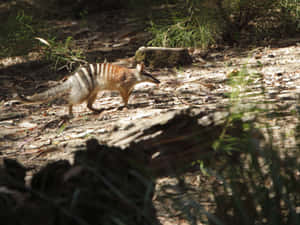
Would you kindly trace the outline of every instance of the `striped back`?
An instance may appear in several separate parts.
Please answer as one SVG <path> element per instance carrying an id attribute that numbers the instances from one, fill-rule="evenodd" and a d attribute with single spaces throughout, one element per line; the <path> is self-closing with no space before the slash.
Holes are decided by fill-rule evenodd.
<path id="1" fill-rule="evenodd" d="M 151 82 L 157 84 L 161 82 L 144 70 L 143 64 L 138 64 L 136 69 L 130 69 L 105 62 L 105 63 L 88 64 L 88 65 L 79 67 L 75 73 L 64 82 L 43 92 L 36 94 L 32 96 L 24 97 L 18 93 L 20 100 L 26 102 L 45 102 L 60 97 L 66 98 L 69 105 L 69 114 L 72 115 L 72 106 L 86 101 L 89 109 L 98 112 L 102 110 L 95 109 L 92 105 L 96 98 L 99 91 L 106 90 L 118 90 L 126 107 L 129 98 L 135 85 L 142 82 Z"/>
<path id="2" fill-rule="evenodd" d="M 130 69 L 121 66 L 108 63 L 104 63 L 88 64 L 88 65 L 81 67 L 75 72 L 74 77 L 75 79 L 74 84 L 77 83 L 77 86 L 82 90 L 90 92 L 94 90 L 112 90 L 125 91 L 130 92 L 136 84 L 143 82 L 151 82 L 157 84 L 161 82 L 144 70 L 143 64 L 137 64 L 136 69 Z"/>
<path id="3" fill-rule="evenodd" d="M 95 64 L 89 64 L 85 66 L 80 67 L 74 74 L 75 77 L 82 88 L 84 87 L 91 91 L 95 88 L 111 89 L 115 89 L 117 84 L 123 79 L 124 81 L 124 75 L 128 75 L 132 74 L 131 70 L 121 66 L 108 63 L 97 63 Z"/>

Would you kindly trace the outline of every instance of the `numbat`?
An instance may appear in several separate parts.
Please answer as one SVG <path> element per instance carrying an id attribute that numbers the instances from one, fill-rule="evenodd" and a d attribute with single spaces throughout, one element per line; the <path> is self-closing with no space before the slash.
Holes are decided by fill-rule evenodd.
<path id="1" fill-rule="evenodd" d="M 45 102 L 62 97 L 67 100 L 69 109 L 69 116 L 73 115 L 72 109 L 73 105 L 83 103 L 85 100 L 89 109 L 95 112 L 99 113 L 103 110 L 94 108 L 93 105 L 99 91 L 109 90 L 114 91 L 119 91 L 124 103 L 125 107 L 127 106 L 129 98 L 135 85 L 144 82 L 149 82 L 159 84 L 160 81 L 145 71 L 143 64 L 137 64 L 136 69 L 131 69 L 108 63 L 97 63 L 79 67 L 77 71 L 65 81 L 63 83 L 44 92 L 25 97 L 17 93 L 19 98 L 23 102 L 31 103 L 38 102 Z"/>

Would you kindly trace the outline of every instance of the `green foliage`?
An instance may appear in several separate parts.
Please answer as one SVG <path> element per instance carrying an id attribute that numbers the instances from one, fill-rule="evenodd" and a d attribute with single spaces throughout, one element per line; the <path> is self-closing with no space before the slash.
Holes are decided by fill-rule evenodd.
<path id="1" fill-rule="evenodd" d="M 258 137 L 262 138 L 262 134 L 259 133 L 252 122 L 250 123 L 242 120 L 248 112 L 254 114 L 258 117 L 264 116 L 257 107 L 258 102 L 252 102 L 247 94 L 248 90 L 248 86 L 252 85 L 254 79 L 258 80 L 261 74 L 249 73 L 245 67 L 241 70 L 237 70 L 228 74 L 228 83 L 231 87 L 231 91 L 229 95 L 230 102 L 229 115 L 223 131 L 219 139 L 215 142 L 213 147 L 223 156 L 216 169 L 209 170 L 211 175 L 218 177 L 219 181 L 222 185 L 214 186 L 213 193 L 216 206 L 214 215 L 221 221 L 231 224 L 300 224 L 300 217 L 296 209 L 300 202 L 299 193 L 300 187 L 294 172 L 300 167 L 297 153 L 293 156 L 287 151 L 272 148 L 273 135 L 267 124 L 260 124 L 267 128 L 270 142 L 262 149 L 258 144 Z M 262 87 L 259 95 L 263 98 L 264 89 Z M 250 102 L 250 107 L 241 107 L 245 104 Z M 235 128 L 239 128 L 240 132 L 232 132 Z"/>
<path id="2" fill-rule="evenodd" d="M 246 114 L 251 115 L 251 117 L 255 117 L 261 111 L 257 107 L 257 102 L 252 102 L 246 97 L 252 97 L 256 95 L 262 95 L 264 92 L 263 88 L 261 91 L 254 94 L 247 94 L 249 86 L 253 83 L 253 80 L 261 78 L 261 74 L 257 73 L 250 73 L 245 66 L 240 70 L 235 70 L 228 74 L 227 75 L 228 78 L 227 83 L 231 88 L 231 91 L 227 95 L 229 99 L 229 105 L 228 112 L 229 110 L 229 115 L 219 139 L 216 140 L 212 146 L 214 150 L 219 151 L 224 151 L 230 155 L 233 151 L 240 151 L 240 144 L 243 143 L 243 138 L 247 141 L 247 135 L 241 139 L 241 137 L 235 137 L 229 134 L 231 129 L 237 125 L 235 124 L 240 122 Z M 251 126 L 248 122 L 244 122 L 239 125 L 242 132 L 243 133 L 247 134 Z"/>
<path id="3" fill-rule="evenodd" d="M 19 55 L 23 55 L 30 51 L 34 46 L 34 42 L 33 38 L 36 33 L 38 25 L 35 21 L 34 17 L 28 14 L 24 10 L 20 9 L 18 11 L 10 13 L 8 17 L 4 23 L 0 27 L 0 34 L 1 32 L 0 39 L 0 57 L 5 57 Z"/>
<path id="4" fill-rule="evenodd" d="M 59 70 L 65 68 L 70 71 L 79 64 L 83 64 L 88 63 L 84 60 L 85 58 L 81 49 L 78 49 L 74 47 L 75 44 L 72 37 L 70 36 L 63 41 L 56 41 L 55 37 L 47 41 L 41 38 L 36 38 L 45 46 L 41 47 L 41 49 L 43 54 L 46 59 L 52 63 L 54 70 Z"/>
<path id="5" fill-rule="evenodd" d="M 126 0 L 121 2 L 125 5 L 123 7 L 131 9 L 135 9 L 140 10 L 144 8 L 145 9 L 149 9 L 149 7 L 151 7 L 155 5 L 161 5 L 159 4 L 168 2 L 167 0 Z"/>
<path id="6" fill-rule="evenodd" d="M 153 38 L 147 44 L 153 46 L 176 47 L 197 47 L 206 48 L 211 45 L 215 43 L 218 38 L 218 32 L 214 17 L 211 10 L 200 10 L 195 4 L 191 4 L 188 0 L 184 5 L 179 8 L 180 9 L 176 8 L 173 12 L 171 8 L 171 10 L 166 12 L 168 18 L 154 18 L 150 23 L 148 30 L 152 35 Z"/>
<path id="7" fill-rule="evenodd" d="M 75 49 L 75 43 L 69 35 L 64 41 L 58 40 L 43 29 L 45 26 L 45 21 L 42 21 L 34 17 L 31 11 L 20 9 L 13 9 L 4 24 L 0 28 L 1 35 L 0 38 L 0 57 L 6 57 L 23 55 L 27 55 L 31 51 L 35 51 L 39 50 L 46 59 L 52 63 L 54 69 L 57 70 L 64 68 L 71 71 L 75 65 L 86 63 L 81 49 Z M 38 34 L 48 37 L 48 41 L 44 39 L 35 37 Z M 86 17 L 87 11 L 83 10 L 81 15 L 83 19 Z M 38 43 L 35 39 L 40 40 L 40 46 Z"/>
<path id="8" fill-rule="evenodd" d="M 224 184 L 213 190 L 216 207 L 215 216 L 228 224 L 299 224 L 300 218 L 295 209 L 299 203 L 299 184 L 295 178 L 293 171 L 300 166 L 296 159 L 287 155 L 282 159 L 279 155 L 278 150 L 270 148 L 261 149 L 260 152 L 250 141 L 250 135 L 247 141 L 241 147 L 243 154 L 240 158 L 241 162 L 237 162 L 233 163 L 227 160 L 223 162 L 224 169 L 217 172 L 219 179 Z"/>
<path id="9" fill-rule="evenodd" d="M 219 24 L 223 26 L 223 40 L 231 42 L 238 42 L 242 41 L 253 42 L 265 39 L 275 38 L 279 38 L 288 34 L 296 34 L 299 30 L 299 26 L 297 29 L 297 24 L 299 24 L 299 18 L 297 15 L 299 12 L 299 0 L 262 0 L 264 1 L 253 0 L 248 1 L 236 0 L 232 1 L 226 0 L 224 1 L 218 1 L 217 8 L 217 12 L 220 16 L 221 20 Z"/>
<path id="10" fill-rule="evenodd" d="M 288 32 L 300 31 L 300 8 L 299 4 L 300 4 L 299 0 L 282 0 L 280 1 L 280 5 L 281 11 L 280 9 L 281 15 L 282 25 L 285 29 L 284 30 Z"/>
<path id="11" fill-rule="evenodd" d="M 153 18 L 149 28 L 152 38 L 148 44 L 151 45 L 171 47 L 198 47 L 205 48 L 221 41 L 231 44 L 236 43 L 253 43 L 267 39 L 284 37 L 288 35 L 296 35 L 300 28 L 299 11 L 299 0 L 246 0 L 231 0 L 217 1 L 201 0 L 203 1 L 192 0 L 180 1 L 178 0 L 175 7 L 165 10 L 163 15 L 159 16 Z"/>
<path id="12" fill-rule="evenodd" d="M 219 138 L 213 145 L 216 151 L 214 157 L 207 157 L 203 153 L 207 148 L 203 145 L 193 146 L 194 150 L 198 148 L 200 157 L 191 164 L 198 167 L 198 172 L 193 171 L 191 176 L 188 172 L 177 178 L 178 185 L 174 185 L 174 180 L 165 186 L 166 190 L 171 190 L 164 195 L 160 193 L 163 202 L 172 208 L 168 213 L 172 214 L 173 209 L 177 216 L 188 224 L 233 225 L 273 224 L 278 225 L 300 224 L 299 206 L 300 202 L 300 184 L 299 180 L 300 156 L 299 145 L 297 149 L 274 148 L 273 142 L 276 136 L 269 127 L 269 119 L 265 118 L 268 111 L 260 110 L 260 103 L 264 101 L 265 92 L 261 74 L 252 72 L 248 68 L 244 67 L 227 74 L 227 84 L 231 87 L 228 96 L 229 103 L 227 120 Z M 212 125 L 211 129 L 218 131 L 218 125 Z M 251 119 L 247 119 L 248 114 L 253 115 Z M 253 91 L 251 86 L 255 86 L 255 94 Z M 263 133 L 257 127 L 267 131 Z M 299 124 L 297 130 L 299 138 Z M 269 138 L 264 140 L 265 135 Z"/>
<path id="13" fill-rule="evenodd" d="M 259 102 L 255 101 L 251 101 L 252 94 L 249 94 L 249 86 L 253 85 L 253 80 L 258 80 L 262 75 L 255 73 L 250 73 L 245 66 L 240 70 L 235 70 L 227 75 L 228 78 L 227 83 L 232 88 L 228 95 L 230 104 L 228 110 L 229 114 L 223 130 L 218 140 L 213 144 L 213 148 L 217 151 L 217 157 L 211 160 L 198 160 L 192 164 L 199 164 L 199 173 L 202 177 L 206 177 L 215 181 L 207 189 L 201 190 L 199 194 L 203 193 L 212 195 L 212 204 L 214 207 L 207 211 L 203 210 L 204 206 L 200 204 L 194 204 L 189 207 L 197 208 L 192 211 L 197 211 L 207 219 L 206 224 L 273 224 L 277 225 L 300 224 L 300 215 L 298 211 L 298 207 L 300 203 L 300 186 L 298 173 L 300 166 L 299 155 L 299 150 L 295 149 L 278 149 L 273 147 L 273 141 L 274 135 L 269 127 L 267 123 L 260 123 L 255 119 L 256 125 L 252 121 L 248 122 L 245 119 L 246 114 L 255 114 L 254 118 L 263 117 L 264 113 L 258 109 Z M 260 127 L 265 127 L 270 141 L 263 146 L 259 145 L 259 141 L 263 139 L 263 134 L 255 127 L 259 124 Z M 264 89 L 261 85 L 261 91 L 256 93 L 263 99 Z M 247 103 L 251 105 L 247 107 L 242 107 Z M 192 196 L 188 201 L 194 201 Z"/>
<path id="14" fill-rule="evenodd" d="M 204 25 L 204 24 L 198 26 L 188 25 L 184 25 L 186 21 L 183 20 L 182 22 L 179 22 L 170 26 L 163 26 L 165 25 L 160 26 L 151 21 L 151 25 L 148 31 L 153 34 L 153 39 L 148 42 L 148 45 L 152 46 L 175 47 L 191 47 L 189 46 L 206 48 L 207 47 L 214 42 L 211 32 L 209 24 Z"/>

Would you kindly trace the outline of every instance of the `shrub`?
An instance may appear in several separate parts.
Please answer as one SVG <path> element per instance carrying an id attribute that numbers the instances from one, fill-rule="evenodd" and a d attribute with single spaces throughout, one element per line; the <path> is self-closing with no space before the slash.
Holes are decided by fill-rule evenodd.
<path id="1" fill-rule="evenodd" d="M 26 13 L 26 11 L 20 8 L 19 10 L 11 12 L 8 16 L 6 20 L 0 28 L 0 34 L 1 32 L 0 41 L 0 57 L 3 57 L 19 55 L 24 55 L 33 48 L 34 42 L 33 38 L 36 33 L 37 24 L 34 19 L 32 15 Z"/>
<path id="2" fill-rule="evenodd" d="M 245 42 L 251 43 L 267 39 L 285 37 L 288 35 L 296 35 L 300 28 L 299 17 L 299 13 L 300 9 L 297 0 L 230 0 L 206 0 L 200 1 L 194 0 L 178 1 L 175 6 L 171 8 L 158 18 L 154 18 L 150 26 L 149 30 L 153 37 L 148 45 L 156 45 L 174 47 L 184 47 L 188 46 L 205 48 L 221 41 L 230 44 Z M 168 18 L 165 20 L 166 14 Z"/>

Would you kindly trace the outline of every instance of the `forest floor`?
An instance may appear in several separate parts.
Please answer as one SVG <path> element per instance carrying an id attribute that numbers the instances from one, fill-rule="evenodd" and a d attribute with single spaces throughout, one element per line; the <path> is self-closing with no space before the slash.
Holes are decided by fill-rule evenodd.
<path id="1" fill-rule="evenodd" d="M 0 126 L 0 158 L 11 158 L 16 159 L 28 169 L 26 173 L 26 182 L 29 183 L 33 174 L 48 163 L 64 159 L 74 163 L 74 154 L 78 149 L 82 149 L 88 139 L 95 138 L 102 144 L 124 148 L 128 147 L 132 142 L 137 143 L 145 139 L 154 138 L 154 134 L 141 135 L 143 131 L 163 122 L 170 113 L 180 113 L 185 110 L 199 109 L 205 112 L 224 111 L 231 101 L 224 95 L 233 89 L 227 82 L 229 73 L 246 67 L 249 73 L 257 73 L 261 76 L 255 80 L 249 93 L 255 93 L 257 86 L 264 88 L 263 101 L 260 96 L 253 97 L 257 102 L 264 101 L 270 111 L 280 113 L 280 117 L 267 116 L 264 120 L 268 120 L 274 134 L 274 145 L 295 151 L 296 143 L 294 135 L 298 120 L 298 110 L 297 106 L 300 83 L 300 38 L 278 41 L 266 46 L 242 48 L 222 48 L 210 51 L 203 59 L 198 49 L 191 49 L 190 53 L 193 58 L 193 65 L 177 68 L 154 68 L 150 69 L 153 75 L 162 82 L 158 87 L 151 84 L 141 84 L 136 87 L 129 101 L 129 108 L 125 110 L 117 110 L 123 104 L 118 93 L 107 92 L 99 94 L 94 107 L 107 109 L 101 117 L 89 111 L 84 103 L 74 107 L 75 117 L 68 121 L 63 120 L 62 116 L 67 114 L 67 106 L 59 99 L 46 104 L 29 105 L 21 104 L 13 98 L 12 87 L 16 84 L 23 89 L 24 94 L 34 94 L 57 84 L 63 73 L 52 73 L 49 69 L 49 64 L 40 61 L 38 53 L 34 52 L 28 57 L 13 57 L 0 60 L 0 113 L 1 117 Z M 127 66 L 132 66 L 134 53 L 140 46 L 144 45 L 149 36 L 138 19 L 131 19 L 115 14 L 103 14 L 99 16 L 88 16 L 86 22 L 86 27 L 82 28 L 81 24 L 77 21 L 68 20 L 62 21 L 52 21 L 53 25 L 62 26 L 62 36 L 73 36 L 79 48 L 84 48 L 89 62 L 102 62 L 105 58 L 110 62 L 118 63 Z M 173 224 L 189 224 L 175 209 L 173 204 L 163 197 L 167 194 L 162 192 L 163 187 L 179 185 L 170 175 L 156 179 L 156 193 L 153 199 L 159 221 L 164 225 Z M 187 173 L 185 177 L 191 186 L 196 189 L 204 181 L 198 180 L 199 174 Z M 209 204 L 209 196 L 205 201 Z"/>

